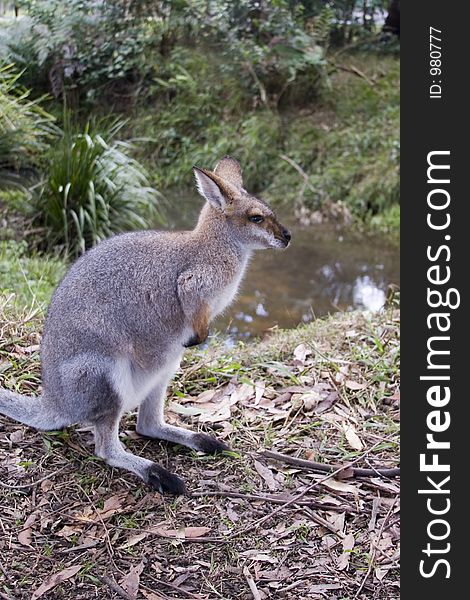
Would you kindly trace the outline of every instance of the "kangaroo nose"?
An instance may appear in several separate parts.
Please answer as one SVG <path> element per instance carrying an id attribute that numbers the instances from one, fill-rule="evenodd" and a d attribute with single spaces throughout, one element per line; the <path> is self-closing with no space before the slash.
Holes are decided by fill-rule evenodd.
<path id="1" fill-rule="evenodd" d="M 288 242 L 290 241 L 292 236 L 291 235 L 290 231 L 284 228 L 282 231 L 282 235 L 284 239 Z"/>

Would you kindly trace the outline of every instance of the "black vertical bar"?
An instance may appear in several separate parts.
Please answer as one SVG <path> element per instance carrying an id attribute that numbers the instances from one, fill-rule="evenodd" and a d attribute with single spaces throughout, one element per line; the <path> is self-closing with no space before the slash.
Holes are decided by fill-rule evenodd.
<path id="1" fill-rule="evenodd" d="M 467 95 L 469 7 L 468 2 L 447 2 L 428 0 L 424 2 L 401 2 L 401 119 L 402 163 L 401 167 L 402 347 L 402 597 L 434 599 L 468 597 L 466 545 L 470 531 L 466 508 L 468 504 L 466 488 L 469 480 L 466 452 L 470 437 L 467 345 L 470 328 L 467 315 L 470 260 L 467 176 L 470 172 L 470 153 L 468 141 L 470 132 L 469 101 Z M 429 161 L 451 169 L 431 169 L 428 176 Z M 430 349 L 451 352 L 447 354 L 430 354 Z M 432 461 L 436 461 L 436 471 L 427 470 Z M 432 441 L 444 444 L 436 449 Z M 420 455 L 424 455 L 423 464 L 420 469 Z M 432 41 L 441 48 L 430 48 Z M 443 301 L 439 307 L 439 291 Z M 451 397 L 445 402 L 447 390 Z"/>

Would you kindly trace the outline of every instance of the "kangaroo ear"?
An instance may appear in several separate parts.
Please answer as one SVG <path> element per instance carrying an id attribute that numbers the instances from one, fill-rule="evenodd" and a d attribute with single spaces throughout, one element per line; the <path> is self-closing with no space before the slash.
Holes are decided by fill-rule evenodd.
<path id="1" fill-rule="evenodd" d="M 241 168 L 239 162 L 235 159 L 227 155 L 220 160 L 214 169 L 214 173 L 218 175 L 227 181 L 231 183 L 239 188 L 243 188 L 243 184 L 242 173 Z"/>
<path id="2" fill-rule="evenodd" d="M 204 169 L 194 166 L 193 169 L 195 175 L 197 190 L 211 205 L 223 211 L 228 203 L 230 203 L 232 199 L 232 192 L 230 184 L 222 180 L 219 176 Z"/>

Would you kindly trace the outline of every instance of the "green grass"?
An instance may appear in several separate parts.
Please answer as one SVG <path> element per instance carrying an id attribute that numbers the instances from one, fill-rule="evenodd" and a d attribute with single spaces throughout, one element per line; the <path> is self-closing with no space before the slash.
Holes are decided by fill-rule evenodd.
<path id="1" fill-rule="evenodd" d="M 0 296 L 12 296 L 12 303 L 21 310 L 30 307 L 37 309 L 42 313 L 48 304 L 55 288 L 66 272 L 66 263 L 62 260 L 49 255 L 45 256 L 38 254 L 29 255 L 26 242 L 18 243 L 14 241 L 0 241 Z"/>

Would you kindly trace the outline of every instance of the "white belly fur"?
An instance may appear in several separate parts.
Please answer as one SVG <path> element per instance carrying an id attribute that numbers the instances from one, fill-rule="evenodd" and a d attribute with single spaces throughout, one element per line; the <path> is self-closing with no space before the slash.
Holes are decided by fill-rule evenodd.
<path id="1" fill-rule="evenodd" d="M 174 374 L 179 366 L 181 358 L 181 351 L 176 358 L 174 356 L 169 359 L 154 372 L 137 374 L 132 369 L 130 360 L 127 358 L 120 358 L 116 361 L 113 373 L 113 386 L 122 401 L 121 412 L 124 414 L 134 409 L 141 404 L 144 399 L 156 388 L 160 385 L 167 385 L 169 380 Z"/>

